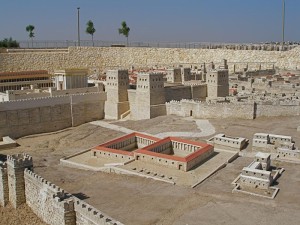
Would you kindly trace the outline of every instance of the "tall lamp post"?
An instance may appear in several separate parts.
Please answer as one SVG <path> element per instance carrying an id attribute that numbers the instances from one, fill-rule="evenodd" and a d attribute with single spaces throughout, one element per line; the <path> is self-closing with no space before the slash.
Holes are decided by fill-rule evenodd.
<path id="1" fill-rule="evenodd" d="M 285 0 L 282 0 L 282 50 L 283 50 L 285 39 Z"/>
<path id="2" fill-rule="evenodd" d="M 77 10 L 77 23 L 78 37 L 78 46 L 80 46 L 80 7 L 78 7 Z"/>

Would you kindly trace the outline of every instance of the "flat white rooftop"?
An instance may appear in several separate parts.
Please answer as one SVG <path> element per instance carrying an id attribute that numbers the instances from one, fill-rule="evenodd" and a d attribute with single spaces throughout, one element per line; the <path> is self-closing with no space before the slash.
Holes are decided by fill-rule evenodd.
<path id="1" fill-rule="evenodd" d="M 271 156 L 271 154 L 267 153 L 259 152 L 254 156 L 257 158 L 265 158 L 265 159 Z"/>

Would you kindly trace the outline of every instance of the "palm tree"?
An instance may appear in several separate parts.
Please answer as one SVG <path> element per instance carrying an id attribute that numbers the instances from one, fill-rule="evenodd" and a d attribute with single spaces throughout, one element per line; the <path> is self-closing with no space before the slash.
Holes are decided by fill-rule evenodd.
<path id="1" fill-rule="evenodd" d="M 32 25 L 28 25 L 26 28 L 26 31 L 29 32 L 29 38 L 31 39 L 32 43 L 32 48 L 33 46 L 33 37 L 35 37 L 34 34 L 33 30 L 36 28 Z"/>
<path id="2" fill-rule="evenodd" d="M 87 25 L 86 29 L 86 33 L 91 35 L 92 37 L 92 41 L 94 47 L 94 43 L 93 36 L 96 31 L 96 28 L 95 30 L 94 25 L 92 21 L 90 20 L 89 20 L 86 25 Z"/>
<path id="3" fill-rule="evenodd" d="M 122 27 L 118 29 L 119 33 L 119 34 L 123 34 L 127 39 L 127 47 L 128 45 L 128 38 L 130 30 L 130 29 L 127 25 L 125 21 L 124 20 L 121 24 Z"/>

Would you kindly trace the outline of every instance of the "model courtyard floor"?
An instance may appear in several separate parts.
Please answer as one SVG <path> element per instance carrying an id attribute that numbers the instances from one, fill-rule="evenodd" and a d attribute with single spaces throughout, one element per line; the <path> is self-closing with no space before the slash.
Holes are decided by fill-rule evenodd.
<path id="1" fill-rule="evenodd" d="M 122 132 L 90 124 L 85 124 L 81 126 L 50 134 L 34 135 L 17 140 L 20 146 L 13 149 L 1 151 L 2 157 L 6 154 L 13 154 L 25 152 L 33 156 L 36 173 L 80 198 L 114 218 L 126 224 L 134 225 L 147 224 L 190 224 L 229 224 L 233 225 L 246 224 L 280 224 L 299 225 L 300 217 L 299 213 L 300 207 L 300 164 L 272 161 L 275 166 L 284 167 L 285 171 L 278 181 L 279 193 L 274 200 L 264 199 L 242 194 L 232 194 L 233 187 L 231 183 L 241 171 L 243 167 L 248 165 L 253 159 L 245 157 L 240 157 L 212 176 L 194 189 L 186 186 L 177 186 L 166 183 L 140 177 L 87 171 L 60 166 L 59 159 L 83 150 L 87 149 L 124 134 Z M 224 133 L 231 136 L 240 136 L 251 140 L 254 133 L 261 132 L 288 135 L 292 135 L 297 145 L 300 143 L 300 134 L 296 130 L 299 125 L 299 117 L 282 118 L 262 118 L 254 120 L 231 120 L 227 119 L 209 120 L 214 127 L 217 133 Z M 151 120 L 139 121 L 121 121 L 112 123 L 126 128 L 152 134 L 156 134 L 164 132 L 197 132 L 198 128 L 194 121 L 190 121 L 174 116 L 163 116 Z M 11 216 L 17 215 L 15 210 L 0 207 L 1 223 Z M 32 217 L 24 217 L 20 220 L 10 221 L 10 224 L 30 224 Z M 184 137 L 193 140 L 206 140 L 213 135 L 206 137 Z M 21 208 L 17 214 L 25 215 L 26 208 Z M 246 150 L 251 152 L 251 143 Z M 38 220 L 33 224 L 39 224 Z"/>

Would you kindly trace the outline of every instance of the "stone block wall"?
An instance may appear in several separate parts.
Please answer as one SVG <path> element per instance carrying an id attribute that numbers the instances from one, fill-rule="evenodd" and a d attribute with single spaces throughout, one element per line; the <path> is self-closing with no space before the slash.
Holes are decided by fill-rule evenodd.
<path id="1" fill-rule="evenodd" d="M 189 86 L 180 86 L 178 87 L 165 87 L 165 92 L 166 100 L 167 102 L 173 100 L 177 100 L 179 101 L 183 99 L 192 99 L 192 94 L 191 87 Z"/>
<path id="2" fill-rule="evenodd" d="M 188 171 L 206 160 L 214 154 L 214 148 L 211 148 L 210 150 L 203 153 L 197 157 L 196 157 L 193 159 L 187 162 L 186 169 L 186 171 Z"/>
<path id="3" fill-rule="evenodd" d="M 300 114 L 300 105 L 273 105 L 257 104 L 257 109 L 255 113 L 256 115 L 256 117 L 260 117 L 279 116 L 299 116 Z"/>
<path id="4" fill-rule="evenodd" d="M 69 96 L 61 96 L 31 99 L 6 102 L 0 102 L 0 136 L 9 136 L 15 138 L 31 134 L 56 131 L 69 127 L 78 125 L 95 120 L 104 119 L 104 103 L 106 99 L 106 94 L 103 92 L 97 92 L 93 93 L 77 94 Z"/>
<path id="5" fill-rule="evenodd" d="M 5 164 L 0 164 L 0 204 L 3 208 L 8 203 L 9 199 L 8 179 L 7 172 L 7 165 Z"/>
<path id="6" fill-rule="evenodd" d="M 208 104 L 208 103 L 189 100 L 183 100 L 181 101 L 172 101 L 166 104 L 167 111 L 167 115 L 171 114 L 186 117 L 192 116 L 195 118 L 233 118 L 250 119 L 254 119 L 254 104 L 250 104 L 218 103 L 214 103 Z"/>
<path id="7" fill-rule="evenodd" d="M 75 217 L 74 206 L 74 202 L 70 194 L 66 194 L 63 190 L 39 176 L 29 170 L 25 170 L 24 174 L 23 174 L 25 182 L 25 189 L 26 203 L 32 210 L 36 215 L 49 224 L 58 225 L 75 225 L 76 218 Z"/>
<path id="8" fill-rule="evenodd" d="M 115 225 L 121 225 L 123 224 L 118 221 L 116 221 L 112 218 L 83 201 L 82 201 L 77 198 L 73 197 L 75 202 L 74 207 L 75 205 L 76 219 L 76 225 L 110 225 L 108 224 Z"/>
<path id="9" fill-rule="evenodd" d="M 136 67 L 142 66 L 165 65 L 192 63 L 214 62 L 217 64 L 224 59 L 228 60 L 229 71 L 233 72 L 233 65 L 236 64 L 236 68 L 248 66 L 249 70 L 258 69 L 260 64 L 262 64 L 262 69 L 274 63 L 276 67 L 283 68 L 289 68 L 294 69 L 300 66 L 300 47 L 287 51 L 242 50 L 220 49 L 193 49 L 171 48 L 136 48 L 132 47 L 128 48 L 108 47 L 69 47 L 67 52 L 56 52 L 42 51 L 22 52 L 0 53 L 0 72 L 9 71 L 34 70 L 44 69 L 52 73 L 55 69 L 78 68 L 89 68 L 91 74 L 94 69 L 99 70 L 103 70 L 107 68 L 114 68 L 117 66 L 121 68 L 129 68 L 133 65 Z"/>
<path id="10" fill-rule="evenodd" d="M 260 117 L 285 116 L 300 116 L 300 105 L 271 105 L 252 103 L 211 103 L 201 102 L 190 100 L 183 100 L 181 101 L 173 101 L 166 103 L 167 115 L 176 115 L 184 117 L 194 116 L 192 117 L 197 118 L 231 118 L 252 119 Z"/>
<path id="11" fill-rule="evenodd" d="M 77 126 L 84 123 L 96 120 L 103 119 L 104 117 L 104 104 L 106 100 L 106 94 L 103 92 L 96 92 L 94 93 L 86 93 L 84 94 L 72 95 L 70 100 L 71 106 L 72 127 L 73 126 Z"/>

